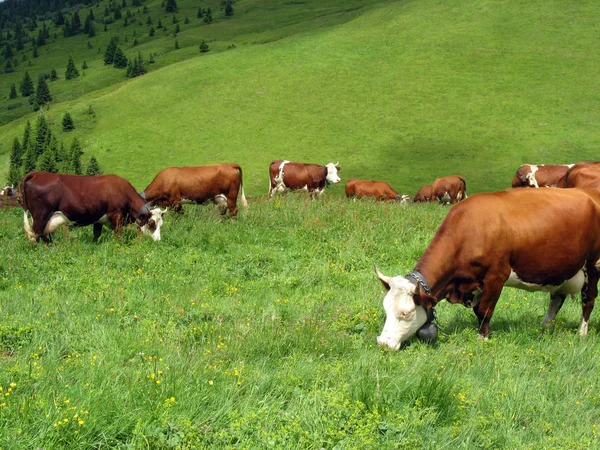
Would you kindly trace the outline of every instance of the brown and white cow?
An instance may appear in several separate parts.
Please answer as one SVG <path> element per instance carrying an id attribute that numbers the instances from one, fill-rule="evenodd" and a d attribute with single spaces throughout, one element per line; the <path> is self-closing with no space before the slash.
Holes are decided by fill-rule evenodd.
<path id="1" fill-rule="evenodd" d="M 286 160 L 276 160 L 271 163 L 269 169 L 270 180 L 269 197 L 271 199 L 276 192 L 282 193 L 288 190 L 299 190 L 309 192 L 313 198 L 321 195 L 327 185 L 339 183 L 341 180 L 337 173 L 341 170 L 337 164 L 329 163 L 325 165 L 309 164 L 295 162 L 291 162 Z"/>
<path id="2" fill-rule="evenodd" d="M 24 228 L 29 241 L 33 244 L 41 239 L 49 243 L 51 234 L 63 224 L 77 226 L 93 225 L 94 242 L 100 237 L 104 225 L 119 232 L 123 226 L 136 222 L 141 231 L 156 241 L 160 240 L 160 232 L 163 211 L 159 209 L 152 209 L 136 191 L 134 187 L 125 179 L 116 175 L 101 175 L 89 176 L 40 172 L 30 172 L 23 178 L 20 188 L 22 195 L 22 205 L 24 209 Z M 29 224 L 29 213 L 34 223 Z"/>
<path id="3" fill-rule="evenodd" d="M 398 194 L 387 182 L 381 181 L 371 181 L 365 180 L 351 179 L 346 183 L 345 190 L 346 198 L 355 198 L 372 197 L 379 201 L 407 201 L 409 196 Z"/>
<path id="4" fill-rule="evenodd" d="M 246 210 L 248 206 L 243 187 L 242 169 L 238 164 L 224 163 L 213 165 L 201 166 L 173 167 L 167 168 L 158 173 L 141 195 L 152 205 L 172 207 L 176 210 L 181 210 L 181 202 L 194 202 L 200 204 L 210 201 L 222 207 L 223 215 L 229 210 L 231 217 L 235 217 L 238 211 L 237 202 L 238 194 L 241 188 L 241 206 Z"/>
<path id="5" fill-rule="evenodd" d="M 466 183 L 463 177 L 458 175 L 453 175 L 435 179 L 432 185 L 433 199 L 437 199 L 440 203 L 447 204 L 453 204 L 459 202 L 467 197 L 466 190 Z"/>
<path id="6" fill-rule="evenodd" d="M 532 187 L 536 188 L 543 187 L 557 186 L 557 182 L 564 176 L 567 171 L 573 164 L 541 164 L 537 165 L 529 164 L 524 164 L 518 168 L 512 182 L 512 188 L 525 187 Z"/>
<path id="7" fill-rule="evenodd" d="M 20 202 L 20 198 L 19 191 L 11 186 L 6 186 L 0 190 L 0 207 L 18 206 Z"/>
<path id="8" fill-rule="evenodd" d="M 566 188 L 589 188 L 600 189 L 600 162 L 581 162 L 571 166 L 562 178 L 558 182 L 556 186 Z"/>
<path id="9" fill-rule="evenodd" d="M 420 188 L 418 192 L 412 197 L 412 201 L 415 202 L 427 202 L 432 201 L 435 199 L 432 185 L 424 185 L 424 186 Z"/>
<path id="10" fill-rule="evenodd" d="M 490 320 L 503 286 L 550 293 L 550 305 L 541 325 L 546 326 L 555 318 L 567 295 L 582 292 L 582 319 L 578 334 L 587 335 L 589 319 L 597 292 L 600 257 L 600 191 L 594 190 L 548 188 L 532 190 L 524 189 L 476 194 L 452 207 L 427 248 L 412 271 L 405 276 L 385 276 L 375 267 L 376 272 L 387 291 L 383 303 L 386 314 L 386 322 L 377 343 L 397 350 L 402 342 L 418 332 L 431 316 L 432 308 L 442 299 L 473 308 L 479 322 L 479 333 L 482 338 L 488 338 Z"/>

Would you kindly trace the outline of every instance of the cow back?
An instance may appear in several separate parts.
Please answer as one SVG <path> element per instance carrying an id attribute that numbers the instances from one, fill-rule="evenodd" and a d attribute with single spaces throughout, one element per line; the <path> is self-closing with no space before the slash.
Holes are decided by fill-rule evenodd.
<path id="1" fill-rule="evenodd" d="M 600 189 L 600 162 L 581 162 L 572 166 L 561 179 L 558 185 L 559 187 L 570 188 L 589 188 Z"/>

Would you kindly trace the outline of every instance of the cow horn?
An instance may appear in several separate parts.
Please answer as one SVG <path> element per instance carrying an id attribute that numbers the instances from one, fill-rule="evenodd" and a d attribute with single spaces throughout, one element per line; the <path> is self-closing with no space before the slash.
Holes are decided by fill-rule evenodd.
<path id="1" fill-rule="evenodd" d="M 387 289 L 389 290 L 389 284 L 392 278 L 381 273 L 377 265 L 375 264 L 374 263 L 374 268 L 376 273 L 378 277 Z"/>
<path id="2" fill-rule="evenodd" d="M 163 210 L 162 211 L 159 207 L 159 211 L 163 214 L 167 212 L 168 211 L 168 207 L 167 207 Z"/>

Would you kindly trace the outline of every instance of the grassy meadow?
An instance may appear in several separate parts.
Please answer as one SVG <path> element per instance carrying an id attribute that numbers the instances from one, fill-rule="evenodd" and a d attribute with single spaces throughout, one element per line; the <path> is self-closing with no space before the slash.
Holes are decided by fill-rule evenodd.
<path id="1" fill-rule="evenodd" d="M 593 314 L 587 339 L 575 335 L 580 318 L 579 299 L 567 301 L 553 329 L 540 336 L 540 326 L 548 301 L 545 295 L 505 289 L 492 320 L 490 341 L 478 340 L 474 313 L 463 307 L 442 302 L 437 310 L 443 333 L 435 346 L 413 341 L 396 353 L 378 348 L 375 341 L 384 323 L 383 290 L 373 271 L 374 262 L 387 274 L 404 274 L 412 268 L 448 210 L 440 205 L 408 205 L 349 202 L 329 197 L 313 202 L 302 194 L 269 201 L 254 201 L 238 220 L 221 220 L 212 207 L 186 206 L 184 215 L 166 214 L 162 241 L 156 243 L 128 228 L 120 236 L 106 230 L 97 244 L 93 244 L 91 227 L 58 232 L 53 244 L 32 246 L 25 239 L 20 209 L 0 209 L 0 246 L 5 250 L 0 265 L 0 394 L 0 448 L 57 448 L 187 449 L 200 448 L 274 449 L 283 448 L 421 449 L 464 448 L 590 449 L 600 446 L 598 311 Z"/>

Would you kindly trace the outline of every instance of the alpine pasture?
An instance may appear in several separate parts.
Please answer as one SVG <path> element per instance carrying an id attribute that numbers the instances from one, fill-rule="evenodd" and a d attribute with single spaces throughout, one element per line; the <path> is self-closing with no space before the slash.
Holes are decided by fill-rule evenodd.
<path id="1" fill-rule="evenodd" d="M 491 340 L 478 340 L 474 313 L 466 308 L 441 302 L 437 309 L 442 333 L 434 346 L 414 340 L 396 353 L 379 349 L 375 343 L 384 321 L 383 288 L 373 272 L 373 262 L 390 276 L 410 272 L 448 210 L 446 206 L 345 201 L 342 187 L 349 178 L 386 180 L 402 194 L 412 194 L 438 176 L 458 173 L 466 177 L 468 194 L 507 188 L 520 163 L 568 163 L 596 158 L 600 107 L 594 74 L 600 58 L 597 18 L 600 6 L 590 1 L 478 1 L 274 2 L 238 0 L 232 17 L 207 25 L 183 27 L 175 51 L 173 35 L 143 40 L 127 56 L 161 50 L 150 73 L 130 80 L 103 64 L 100 49 L 117 30 L 99 31 L 84 76 L 49 86 L 56 98 L 45 112 L 63 141 L 78 137 L 87 156 L 95 156 L 104 170 L 126 177 L 141 191 L 162 167 L 233 162 L 242 165 L 249 210 L 234 220 L 222 220 L 214 208 L 186 204 L 183 215 L 166 213 L 160 243 L 138 236 L 132 226 L 119 235 L 107 231 L 93 244 L 91 227 L 59 231 L 51 245 L 29 245 L 23 230 L 23 212 L 17 208 L 0 209 L 0 448 L 407 448 L 555 448 L 586 449 L 600 447 L 598 310 L 592 313 L 588 338 L 576 335 L 581 313 L 579 297 L 566 302 L 553 327 L 541 335 L 540 325 L 548 303 L 547 295 L 505 289 L 491 322 Z M 314 163 L 340 162 L 342 183 L 329 187 L 317 202 L 299 193 L 266 201 L 269 162 L 281 158 Z M 37 116 L 22 109 L 7 110 L 5 98 L 0 131 L 1 180 L 6 177 L 11 144 Z M 88 39 L 75 36 L 50 44 L 33 64 L 32 76 L 72 54 L 80 66 Z M 12 74 L 1 74 L 6 90 L 24 74 L 24 63 Z M 58 123 L 69 110 L 76 130 L 62 133 Z M 198 5 L 179 1 L 179 8 L 193 18 Z M 160 2 L 147 2 L 155 24 L 160 14 Z M 208 40 L 211 52 L 198 53 L 200 40 Z"/>

